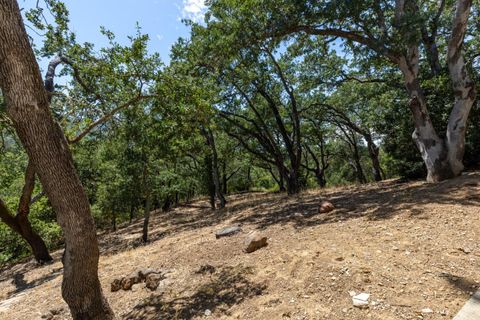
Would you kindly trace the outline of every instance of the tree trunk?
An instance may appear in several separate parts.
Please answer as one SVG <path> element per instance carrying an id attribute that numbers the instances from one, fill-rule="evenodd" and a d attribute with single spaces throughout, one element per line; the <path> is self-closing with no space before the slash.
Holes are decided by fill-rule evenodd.
<path id="1" fill-rule="evenodd" d="M 300 191 L 300 187 L 298 179 L 298 173 L 296 170 L 292 170 L 288 173 L 287 178 L 287 193 L 290 195 L 296 194 Z"/>
<path id="2" fill-rule="evenodd" d="M 356 133 L 350 130 L 351 136 L 348 135 L 347 130 L 343 130 L 347 138 L 347 140 L 351 149 L 353 158 L 353 162 L 351 162 L 351 164 L 355 171 L 357 179 L 357 181 L 361 184 L 367 183 L 367 180 L 364 173 L 361 163 L 361 159 L 360 152 L 359 152 L 357 140 Z"/>
<path id="3" fill-rule="evenodd" d="M 162 206 L 162 211 L 165 212 L 169 211 L 171 208 L 171 203 L 172 205 L 171 198 L 168 194 Z"/>
<path id="4" fill-rule="evenodd" d="M 212 209 L 214 210 L 216 209 L 215 198 L 216 191 L 215 189 L 215 185 L 213 181 L 212 164 L 212 157 L 209 153 L 209 155 L 206 155 L 204 161 L 206 186 L 208 191 L 210 204 Z"/>
<path id="5" fill-rule="evenodd" d="M 144 214 L 144 220 L 142 234 L 142 241 L 145 243 L 149 242 L 148 241 L 148 231 L 150 214 L 151 206 L 151 194 L 149 193 L 147 193 L 145 201 Z"/>
<path id="6" fill-rule="evenodd" d="M 212 164 L 211 162 L 212 169 L 213 181 L 216 195 L 220 201 L 220 209 L 224 208 L 226 203 L 226 201 L 221 189 L 219 169 L 218 166 L 218 156 L 216 148 L 214 136 L 210 128 L 209 127 L 206 131 L 207 139 L 209 145 L 211 149 L 212 157 Z"/>
<path id="7" fill-rule="evenodd" d="M 223 178 L 222 189 L 223 195 L 227 195 L 228 191 L 228 180 L 226 172 L 226 163 L 224 160 L 223 167 Z"/>
<path id="8" fill-rule="evenodd" d="M 0 198 L 0 219 L 15 232 L 21 236 L 31 247 L 33 255 L 38 263 L 42 264 L 53 260 L 49 254 L 47 246 L 41 237 L 34 231 L 28 218 L 29 215 L 32 195 L 35 185 L 35 171 L 32 162 L 29 160 L 26 170 L 25 177 L 25 181 L 18 207 L 17 215 L 14 218 Z"/>
<path id="9" fill-rule="evenodd" d="M 89 203 L 75 169 L 69 147 L 60 126 L 55 122 L 50 112 L 47 92 L 44 87 L 40 71 L 28 39 L 17 2 L 13 0 L 0 0 L 0 85 L 5 99 L 7 113 L 35 169 L 54 210 L 57 214 L 57 219 L 64 233 L 66 246 L 64 257 L 64 276 L 62 286 L 62 295 L 70 309 L 73 319 L 113 319 L 114 315 L 103 295 L 98 276 L 98 266 L 99 252 L 94 221 L 91 215 Z"/>
<path id="10" fill-rule="evenodd" d="M 20 228 L 22 237 L 27 241 L 31 248 L 34 256 L 37 262 L 41 264 L 49 262 L 53 260 L 49 253 L 47 246 L 43 240 L 33 229 L 28 218 L 23 216 L 19 216 L 17 220 L 18 224 Z"/>
<path id="11" fill-rule="evenodd" d="M 405 80 L 407 91 L 411 98 L 410 107 L 413 117 L 415 128 L 412 137 L 421 154 L 427 170 L 427 181 L 432 182 L 436 182 L 452 178 L 455 174 L 450 166 L 447 157 L 448 153 L 446 148 L 445 141 L 438 136 L 428 113 L 426 100 L 418 79 L 418 47 L 413 55 L 414 61 L 405 57 L 401 57 L 399 64 Z"/>
<path id="12" fill-rule="evenodd" d="M 284 192 L 288 190 L 286 189 L 285 184 L 285 176 L 280 168 L 279 173 L 279 181 L 278 179 L 279 190 L 280 192 Z"/>
<path id="13" fill-rule="evenodd" d="M 382 170 L 380 165 L 379 156 L 379 150 L 375 143 L 374 143 L 372 138 L 371 135 L 365 135 L 365 139 L 367 143 L 368 152 L 371 159 L 373 171 L 374 180 L 378 182 L 378 181 L 382 181 Z"/>
<path id="14" fill-rule="evenodd" d="M 53 260 L 49 253 L 48 249 L 45 243 L 41 237 L 34 231 L 27 217 L 28 216 L 18 215 L 14 218 L 10 213 L 8 209 L 0 198 L 0 219 L 8 226 L 14 231 L 18 234 L 28 243 L 37 262 L 41 264 L 49 262 Z"/>
<path id="15" fill-rule="evenodd" d="M 135 205 L 134 207 L 133 202 L 130 206 L 129 224 L 131 224 L 133 220 L 135 212 Z"/>
<path id="16" fill-rule="evenodd" d="M 407 55 L 399 57 L 397 62 L 403 74 L 407 90 L 411 98 L 410 105 L 415 125 L 415 130 L 412 136 L 422 156 L 428 172 L 427 181 L 436 182 L 444 180 L 460 175 L 463 170 L 463 159 L 465 148 L 465 142 L 466 124 L 469 113 L 476 97 L 476 90 L 475 83 L 470 79 L 462 50 L 465 35 L 472 2 L 471 0 L 457 0 L 456 10 L 453 22 L 452 32 L 447 51 L 447 58 L 449 71 L 453 86 L 455 98 L 454 105 L 449 117 L 445 139 L 440 138 L 436 132 L 429 116 L 425 97 L 418 80 L 419 62 L 419 47 L 414 45 L 408 49 Z"/>
<path id="17" fill-rule="evenodd" d="M 454 105 L 449 118 L 446 135 L 446 145 L 448 152 L 447 157 L 451 170 L 455 176 L 460 175 L 464 168 L 462 160 L 465 152 L 465 139 L 467 120 L 471 109 L 476 98 L 476 89 L 475 84 L 470 78 L 463 54 L 462 49 L 472 2 L 471 0 L 458 0 L 453 25 L 452 35 L 449 42 L 447 58 L 450 76 L 452 81 L 455 98 Z"/>
<path id="18" fill-rule="evenodd" d="M 318 186 L 321 188 L 325 188 L 326 184 L 326 182 L 324 172 L 322 169 L 318 168 L 319 169 L 315 170 L 315 175 L 317 182 Z"/>

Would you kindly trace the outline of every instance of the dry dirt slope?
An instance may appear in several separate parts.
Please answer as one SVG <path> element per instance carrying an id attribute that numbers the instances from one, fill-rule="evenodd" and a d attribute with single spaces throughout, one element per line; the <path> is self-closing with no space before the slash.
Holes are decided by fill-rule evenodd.
<path id="1" fill-rule="evenodd" d="M 100 238 L 102 253 L 100 264 L 100 277 L 108 299 L 117 314 L 124 319 L 380 319 L 451 319 L 480 283 L 480 244 L 480 173 L 470 173 L 452 181 L 431 185 L 421 182 L 403 184 L 391 181 L 365 186 L 306 192 L 297 197 L 267 194 L 249 194 L 231 197 L 227 210 L 212 212 L 201 202 L 178 208 L 167 214 L 155 214 L 151 224 L 152 242 L 145 246 L 139 245 L 141 222 Z M 68 319 L 69 315 L 60 295 L 61 265 L 57 251 L 55 264 L 36 268 L 30 263 L 16 265 L 0 275 L 0 300 L 11 299 L 0 304 L 0 319 L 40 319 L 42 315 L 55 319 Z M 170 273 L 157 291 L 151 292 L 137 284 L 132 291 L 109 292 L 110 282 L 115 278 L 145 267 L 169 269 Z M 244 234 L 257 229 L 269 237 L 269 246 L 250 254 L 242 253 Z M 349 291 L 370 293 L 370 307 L 362 310 L 352 307 Z M 215 239 L 214 232 L 231 224 L 241 224 L 243 232 L 229 238 Z M 316 214 L 320 199 L 330 199 L 338 208 L 330 214 Z M 421 314 L 421 309 L 430 308 L 433 313 Z M 209 316 L 204 315 L 206 310 L 212 311 Z"/>

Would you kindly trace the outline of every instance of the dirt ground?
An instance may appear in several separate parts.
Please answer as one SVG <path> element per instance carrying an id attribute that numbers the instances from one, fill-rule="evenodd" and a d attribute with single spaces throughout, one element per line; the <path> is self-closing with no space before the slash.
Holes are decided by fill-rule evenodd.
<path id="1" fill-rule="evenodd" d="M 151 242 L 147 245 L 140 245 L 141 220 L 116 232 L 100 236 L 101 254 L 99 274 L 104 291 L 117 316 L 122 319 L 379 319 L 451 319 L 480 285 L 480 208 L 480 173 L 468 173 L 457 179 L 437 184 L 429 184 L 422 182 L 404 183 L 389 181 L 361 186 L 309 191 L 295 197 L 278 194 L 262 194 L 256 193 L 230 196 L 227 209 L 213 212 L 201 201 L 163 213 L 154 214 L 151 220 Z M 16 265 L 0 275 L 0 303 L 0 319 L 69 319 L 69 313 L 60 293 L 62 269 L 60 260 L 61 252 L 56 252 L 54 264 L 38 267 L 31 262 Z M 139 284 L 131 291 L 110 292 L 110 284 L 113 279 L 146 267 L 168 270 L 167 278 L 154 293 Z M 245 236 L 253 229 L 269 237 L 268 246 L 250 254 L 243 252 Z M 370 293 L 370 305 L 364 309 L 353 307 L 351 291 Z M 227 238 L 216 239 L 214 234 L 217 230 L 236 224 L 241 225 L 242 232 Z M 327 214 L 317 214 L 318 206 L 322 199 L 329 199 L 337 209 Z"/>

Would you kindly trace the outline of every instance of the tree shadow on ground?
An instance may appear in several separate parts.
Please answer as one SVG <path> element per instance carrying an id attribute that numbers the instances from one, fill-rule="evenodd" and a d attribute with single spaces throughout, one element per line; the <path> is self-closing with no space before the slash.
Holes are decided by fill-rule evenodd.
<path id="1" fill-rule="evenodd" d="M 456 275 L 453 275 L 449 273 L 442 273 L 441 272 L 440 277 L 444 278 L 450 285 L 460 290 L 469 295 L 475 293 L 478 289 L 479 291 L 480 287 L 478 283 L 471 279 L 464 277 Z"/>
<path id="2" fill-rule="evenodd" d="M 178 233 L 217 225 L 229 220 L 234 224 L 251 224 L 260 230 L 276 224 L 292 224 L 298 229 L 364 217 L 374 221 L 389 219 L 406 212 L 414 219 L 427 219 L 431 216 L 421 206 L 431 204 L 457 204 L 469 206 L 480 204 L 480 173 L 468 173 L 457 178 L 434 184 L 423 182 L 404 182 L 394 180 L 334 189 L 316 190 L 293 196 L 288 196 L 283 193 L 277 194 L 265 193 L 240 194 L 229 196 L 226 209 L 211 211 L 206 200 L 200 201 L 165 212 L 158 211 L 152 212 L 149 235 L 149 243 L 153 243 L 167 236 Z M 113 233 L 100 237 L 100 247 L 102 255 L 114 254 L 143 245 L 141 240 L 142 220 L 138 218 L 136 222 Z M 319 203 L 326 198 L 337 207 L 334 211 L 324 214 L 318 214 Z"/>
<path id="3" fill-rule="evenodd" d="M 8 297 L 9 296 L 16 294 L 35 287 L 54 279 L 61 275 L 64 267 L 60 267 L 52 270 L 52 272 L 34 280 L 29 282 L 25 281 L 25 272 L 18 272 L 13 275 L 12 282 L 15 286 L 15 290 L 8 293 Z"/>
<path id="4" fill-rule="evenodd" d="M 455 205 L 476 206 L 480 204 L 480 175 L 475 173 L 465 175 L 451 180 L 435 184 L 431 184 L 423 182 L 409 183 L 400 183 L 396 181 L 390 181 L 348 188 L 330 192 L 326 189 L 325 194 L 337 209 L 327 214 L 319 214 L 318 209 L 321 199 L 318 194 L 307 194 L 289 198 L 287 197 L 266 199 L 259 205 L 253 204 L 253 214 L 245 215 L 239 217 L 233 221 L 240 224 L 246 223 L 255 224 L 260 230 L 272 225 L 279 224 L 293 223 L 295 227 L 300 228 L 308 227 L 363 217 L 376 221 L 391 218 L 402 213 L 409 212 L 410 217 L 417 219 L 429 219 L 429 215 L 423 210 L 418 209 L 423 205 L 434 204 L 448 204 Z"/>
<path id="5" fill-rule="evenodd" d="M 165 294 L 153 295 L 136 306 L 128 314 L 124 315 L 123 319 L 136 319 L 140 320 L 155 319 L 183 319 L 187 320 L 199 316 L 204 315 L 206 310 L 213 312 L 220 312 L 228 315 L 228 309 L 234 305 L 241 303 L 245 300 L 262 294 L 267 287 L 264 285 L 256 284 L 248 280 L 247 276 L 252 272 L 250 268 L 240 267 L 226 267 L 212 274 L 209 281 L 197 287 L 191 295 L 178 298 L 168 298 Z"/>

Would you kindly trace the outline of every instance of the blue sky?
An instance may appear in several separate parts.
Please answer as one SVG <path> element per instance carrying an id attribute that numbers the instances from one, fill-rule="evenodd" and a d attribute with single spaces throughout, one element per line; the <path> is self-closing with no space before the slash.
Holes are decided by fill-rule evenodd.
<path id="1" fill-rule="evenodd" d="M 201 20 L 205 9 L 204 0 L 64 0 L 70 13 L 70 27 L 76 34 L 79 42 L 92 42 L 98 47 L 106 45 L 106 40 L 99 31 L 101 25 L 115 33 L 119 42 L 126 43 L 128 35 L 134 35 L 136 22 L 141 26 L 143 32 L 150 35 L 150 51 L 160 53 L 162 60 L 168 64 L 170 47 L 180 37 L 188 37 L 189 30 L 181 21 L 182 17 L 197 20 Z M 35 6 L 37 0 L 19 0 L 19 6 L 26 8 Z M 27 31 L 38 41 L 38 37 Z"/>

